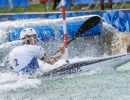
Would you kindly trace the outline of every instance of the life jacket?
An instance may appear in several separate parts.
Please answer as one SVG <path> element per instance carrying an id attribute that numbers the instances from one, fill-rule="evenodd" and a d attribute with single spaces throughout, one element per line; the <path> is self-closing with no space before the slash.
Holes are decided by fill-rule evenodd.
<path id="1" fill-rule="evenodd" d="M 40 0 L 40 2 L 44 3 L 48 2 L 48 0 Z"/>

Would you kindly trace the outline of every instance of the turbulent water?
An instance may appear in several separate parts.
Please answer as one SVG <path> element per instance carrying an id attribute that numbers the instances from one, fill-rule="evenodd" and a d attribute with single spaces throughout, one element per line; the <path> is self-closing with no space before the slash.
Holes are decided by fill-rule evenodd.
<path id="1" fill-rule="evenodd" d="M 9 43 L 0 46 L 0 50 L 1 54 L 0 53 L 1 58 L 0 65 L 1 63 L 0 80 L 0 100 L 129 100 L 130 98 L 130 63 L 128 63 L 122 66 L 117 66 L 119 67 L 115 70 L 101 70 L 103 69 L 97 71 L 93 70 L 89 72 L 86 73 L 74 74 L 70 76 L 60 77 L 45 78 L 29 79 L 27 77 L 21 76 L 16 76 L 8 67 L 8 65 L 3 65 L 3 61 L 7 52 L 9 52 L 10 48 L 11 48 Z M 76 42 L 81 40 L 79 39 L 71 44 L 71 48 L 69 48 L 69 50 L 74 52 L 71 52 L 71 59 L 76 59 L 72 57 L 76 57 L 89 56 L 98 55 L 100 52 L 95 49 L 98 46 L 91 46 L 91 44 L 97 43 L 97 41 L 93 41 L 93 42 L 87 40 L 87 42 L 84 42 L 86 40 L 82 40 L 83 43 L 81 46 L 79 42 Z M 5 36 L 7 35 L 6 30 L 2 29 L 1 30 L 2 32 L 1 43 L 6 41 Z M 82 53 L 81 53 L 82 49 L 78 50 L 76 48 L 78 44 L 78 48 L 79 48 L 83 47 L 88 49 Z M 10 47 L 8 50 L 3 48 L 8 47 L 6 46 Z M 82 55 L 80 56 L 78 55 L 80 54 Z M 12 24 L 9 22 L 8 22 L 8 23 Z M 90 53 L 89 54 L 89 55 L 86 54 Z"/>
<path id="2" fill-rule="evenodd" d="M 130 63 L 127 64 L 118 68 L 118 70 L 110 72 L 109 71 L 105 72 L 94 72 L 79 74 L 66 77 L 45 78 L 39 79 L 32 79 L 20 78 L 12 76 L 8 74 L 1 74 L 0 87 L 0 94 L 1 100 L 129 100 L 130 98 L 130 79 L 129 81 L 130 73 Z"/>

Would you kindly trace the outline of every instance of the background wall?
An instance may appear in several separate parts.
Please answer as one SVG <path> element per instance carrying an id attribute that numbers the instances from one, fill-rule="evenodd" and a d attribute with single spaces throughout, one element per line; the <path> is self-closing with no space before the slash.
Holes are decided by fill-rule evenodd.
<path id="1" fill-rule="evenodd" d="M 85 11 L 77 12 L 67 12 L 66 17 L 72 17 L 81 16 L 93 14 L 99 15 L 103 18 L 109 23 L 111 24 L 118 29 L 123 32 L 125 31 L 130 32 L 130 10 L 107 10 L 105 11 L 95 11 L 89 12 Z M 47 18 L 51 19 L 60 18 L 62 17 L 62 15 L 59 11 L 59 13 L 37 13 L 33 14 L 35 13 L 31 14 L 32 13 L 28 14 L 30 13 L 26 14 L 3 14 L 5 15 L 1 14 L 0 17 L 0 21 L 13 20 L 27 19 L 40 18 Z"/>

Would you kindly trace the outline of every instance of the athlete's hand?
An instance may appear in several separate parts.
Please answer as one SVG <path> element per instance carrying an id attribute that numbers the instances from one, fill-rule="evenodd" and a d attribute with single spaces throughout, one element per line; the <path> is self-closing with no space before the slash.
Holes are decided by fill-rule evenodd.
<path id="1" fill-rule="evenodd" d="M 65 50 L 65 48 L 63 44 L 59 46 L 59 51 L 63 54 Z"/>

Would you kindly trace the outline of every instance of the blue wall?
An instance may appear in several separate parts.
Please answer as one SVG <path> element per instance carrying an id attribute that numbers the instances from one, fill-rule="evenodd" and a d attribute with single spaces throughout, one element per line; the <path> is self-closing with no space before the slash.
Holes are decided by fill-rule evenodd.
<path id="1" fill-rule="evenodd" d="M 102 14 L 103 18 L 109 23 L 111 24 L 118 29 L 120 30 L 118 31 L 123 31 L 124 32 L 125 31 L 130 32 L 130 10 L 114 10 L 110 11 L 107 11 Z"/>
<path id="2" fill-rule="evenodd" d="M 13 7 L 24 7 L 29 6 L 29 0 L 12 0 Z M 9 8 L 10 6 L 9 2 L 7 1 L 9 0 L 0 0 L 0 8 Z"/>
<path id="3" fill-rule="evenodd" d="M 118 29 L 123 32 L 125 31 L 130 32 L 130 10 L 121 10 L 117 9 L 119 10 L 113 10 L 101 11 L 85 12 L 84 11 L 80 12 L 67 12 L 66 16 L 69 17 L 81 16 L 86 15 L 90 15 L 92 14 L 99 15 L 103 18 L 109 23 L 111 24 Z M 40 14 L 36 13 L 38 14 L 20 14 L 4 15 L 0 15 L 0 19 L 1 21 L 8 20 L 26 19 L 35 18 L 51 18 L 49 19 L 61 18 L 62 16 L 62 14 L 60 13 L 50 13 L 42 14 L 38 13 Z"/>
<path id="4" fill-rule="evenodd" d="M 130 10 L 121 10 L 117 9 L 119 10 L 113 10 L 101 11 L 85 12 L 81 11 L 83 12 L 67 12 L 66 17 L 73 17 L 87 15 L 94 14 L 102 16 L 107 22 L 111 24 L 115 27 L 119 29 L 121 31 L 126 31 L 130 32 Z M 44 14 L 38 13 L 40 14 L 36 13 L 38 14 L 20 14 L 4 15 L 0 15 L 0 19 L 1 21 L 8 20 L 26 19 L 35 18 L 47 18 L 51 19 L 60 18 L 62 17 L 62 14 L 60 13 L 50 13 Z"/>
<path id="5" fill-rule="evenodd" d="M 58 37 L 62 39 L 63 39 L 63 28 L 62 21 L 59 23 L 55 23 L 54 25 L 50 25 L 53 23 L 49 23 L 46 25 L 42 24 L 44 25 L 39 24 L 41 25 L 32 25 L 34 26 L 29 25 L 25 25 L 25 27 L 17 27 L 17 28 L 15 27 L 9 28 L 7 32 L 8 32 L 8 41 L 20 40 L 19 39 L 20 33 L 23 28 L 25 28 L 30 27 L 35 29 L 37 33 L 38 38 L 43 41 L 46 41 L 54 39 Z M 87 18 L 81 18 L 84 20 L 82 21 L 75 20 L 75 22 L 72 21 L 72 19 L 68 21 L 66 25 L 67 27 L 67 33 L 69 38 L 71 38 L 75 36 L 77 31 L 78 31 L 79 28 Z M 102 25 L 100 22 L 99 24 L 87 31 L 82 34 L 83 37 L 86 36 L 100 35 L 102 32 Z"/>

